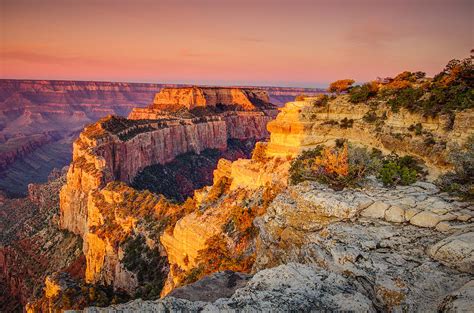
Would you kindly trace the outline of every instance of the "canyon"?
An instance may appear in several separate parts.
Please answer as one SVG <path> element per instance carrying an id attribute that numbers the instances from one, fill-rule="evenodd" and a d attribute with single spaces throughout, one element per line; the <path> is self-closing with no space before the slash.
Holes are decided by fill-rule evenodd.
<path id="1" fill-rule="evenodd" d="M 107 116 L 84 128 L 73 144 L 73 156 L 66 175 L 59 173 L 46 185 L 29 187 L 31 206 L 49 212 L 41 227 L 34 228 L 30 234 L 43 234 L 53 228 L 69 240 L 58 235 L 51 246 L 64 249 L 65 242 L 71 241 L 63 261 L 37 273 L 24 274 L 31 265 L 26 264 L 20 274 L 11 271 L 15 260 L 25 231 L 2 243 L 2 270 L 9 287 L 5 292 L 15 294 L 29 312 L 69 309 L 91 312 L 184 311 L 199 312 L 253 310 L 287 311 L 291 310 L 422 311 L 468 311 L 474 301 L 474 208 L 472 201 L 443 189 L 436 180 L 457 169 L 452 153 L 472 153 L 474 111 L 471 107 L 430 116 L 403 108 L 396 110 L 383 98 L 354 104 L 348 94 L 299 97 L 277 109 L 268 93 L 261 88 L 209 87 L 184 86 L 163 88 L 148 107 L 132 108 L 128 117 Z M 370 174 L 357 184 L 338 188 L 311 178 L 295 183 L 292 178 L 298 160 L 320 162 L 319 158 L 303 159 L 322 146 L 331 147 L 339 145 L 349 151 L 349 162 L 363 151 L 395 160 L 393 155 L 408 156 L 419 162 L 420 172 L 415 182 L 387 187 L 377 175 Z M 38 292 L 21 294 L 19 286 L 32 286 L 18 276 L 31 277 Z M 4 197 L 4 203 L 11 207 L 25 202 Z M 50 202 L 44 200 L 44 188 L 54 195 Z M 2 228 L 14 230 L 13 221 L 7 219 Z M 39 257 L 49 253 L 34 248 Z"/>
<path id="2" fill-rule="evenodd" d="M 72 144 L 85 125 L 96 122 L 100 118 L 110 115 L 127 116 L 132 109 L 147 106 L 152 102 L 155 94 L 165 87 L 175 87 L 179 85 L 163 84 L 75 81 L 18 80 L 0 79 L 0 189 L 11 196 L 23 196 L 27 194 L 27 184 L 45 182 L 52 168 L 61 168 L 71 162 Z M 272 103 L 280 106 L 302 93 L 311 94 L 322 91 L 317 89 L 276 87 L 262 87 L 261 89 L 267 91 Z"/>
<path id="3" fill-rule="evenodd" d="M 234 161 L 220 160 L 214 174 L 213 185 L 196 191 L 194 196 L 174 219 L 154 242 L 159 241 L 169 263 L 169 270 L 161 292 L 162 298 L 157 300 L 137 300 L 104 308 L 89 307 L 83 312 L 123 312 L 180 310 L 196 312 L 203 311 L 267 310 L 286 311 L 297 308 L 302 311 L 321 310 L 391 311 L 467 311 L 473 304 L 474 254 L 474 208 L 471 202 L 449 195 L 431 182 L 421 181 L 408 186 L 385 187 L 372 178 L 361 188 L 336 191 L 322 184 L 309 181 L 295 185 L 287 184 L 292 157 L 321 143 L 328 143 L 338 138 L 346 138 L 357 143 L 427 159 L 426 170 L 435 176 L 451 167 L 448 156 L 451 145 L 442 145 L 430 151 L 432 159 L 423 152 L 433 144 L 413 140 L 392 144 L 403 134 L 413 134 L 408 128 L 413 123 L 423 123 L 436 141 L 449 140 L 453 146 L 464 143 L 473 132 L 470 110 L 456 113 L 452 129 L 443 128 L 444 116 L 432 119 L 404 111 L 394 113 L 387 107 L 379 106 L 380 113 L 386 112 L 387 117 L 377 129 L 362 117 L 372 108 L 348 102 L 344 94 L 330 101 L 322 108 L 311 98 L 288 103 L 267 127 L 271 134 L 269 142 L 257 144 L 252 158 Z M 229 291 L 223 288 L 211 298 L 201 293 L 226 283 L 231 272 L 219 271 L 233 269 L 246 282 Z M 353 126 L 347 128 L 336 126 L 349 116 L 354 119 Z M 129 191 L 118 191 L 111 198 L 121 198 L 108 202 L 120 201 Z M 123 207 L 122 202 L 115 202 L 113 211 Z M 165 211 L 176 215 L 176 207 Z M 326 121 L 332 121 L 333 127 L 327 128 Z M 128 216 L 140 220 L 134 212 Z"/>

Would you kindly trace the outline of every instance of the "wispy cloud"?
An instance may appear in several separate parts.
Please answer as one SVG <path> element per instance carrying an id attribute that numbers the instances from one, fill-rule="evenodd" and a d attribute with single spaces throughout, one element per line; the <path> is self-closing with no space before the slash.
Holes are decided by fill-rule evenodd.
<path id="1" fill-rule="evenodd" d="M 20 61 L 28 63 L 55 64 L 53 65 L 65 65 L 73 63 L 86 63 L 96 65 L 104 65 L 114 63 L 109 60 L 104 60 L 104 59 L 81 56 L 73 55 L 56 55 L 47 53 L 27 51 L 28 50 L 9 50 L 5 51 L 0 51 L 0 57 L 5 60 L 9 60 Z"/>

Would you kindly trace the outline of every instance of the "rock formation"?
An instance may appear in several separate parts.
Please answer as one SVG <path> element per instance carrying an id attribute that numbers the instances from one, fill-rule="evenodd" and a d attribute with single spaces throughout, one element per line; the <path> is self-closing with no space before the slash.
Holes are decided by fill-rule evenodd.
<path id="1" fill-rule="evenodd" d="M 261 90 L 246 90 L 187 87 L 162 90 L 150 107 L 133 110 L 128 118 L 107 117 L 85 129 L 74 144 L 74 154 L 65 185 L 61 190 L 60 226 L 82 236 L 86 267 L 84 277 L 88 286 L 77 287 L 65 276 L 49 275 L 45 295 L 29 309 L 81 308 L 85 303 L 70 305 L 62 299 L 74 289 L 80 293 L 92 286 L 107 285 L 138 300 L 105 308 L 87 307 L 85 312 L 182 311 L 309 311 L 313 310 L 398 311 L 430 311 L 468 308 L 473 302 L 472 281 L 474 277 L 474 208 L 470 202 L 442 191 L 430 179 L 454 166 L 449 154 L 467 141 L 472 132 L 472 108 L 430 117 L 402 110 L 395 112 L 384 103 L 370 106 L 364 103 L 350 104 L 347 94 L 330 98 L 309 98 L 287 104 L 275 120 L 267 123 L 271 141 L 257 143 L 250 159 L 228 160 L 220 159 L 213 173 L 213 184 L 194 191 L 194 195 L 179 204 L 147 190 L 134 190 L 135 179 L 152 166 L 160 164 L 160 176 L 184 154 L 194 155 L 217 150 L 219 155 L 232 154 L 231 140 L 264 139 L 269 136 L 264 126 L 275 114 Z M 334 190 L 329 183 L 312 181 L 310 177 L 297 184 L 289 178 L 302 152 L 321 144 L 330 145 L 342 142 L 382 149 L 372 153 L 399 153 L 413 156 L 426 164 L 431 175 L 425 180 L 394 187 L 383 186 L 376 176 L 365 175 L 363 181 Z M 322 160 L 313 156 L 307 160 L 311 171 L 332 174 L 326 168 L 316 167 Z M 339 162 L 339 155 L 331 155 L 331 166 L 352 165 L 347 158 Z"/>
<path id="2" fill-rule="evenodd" d="M 376 109 L 363 103 L 353 104 L 349 102 L 347 95 L 342 95 L 322 105 L 315 104 L 317 98 L 308 97 L 304 100 L 287 103 L 277 118 L 268 125 L 271 137 L 267 150 L 269 156 L 294 156 L 304 150 L 310 149 L 320 144 L 329 144 L 340 138 L 346 139 L 354 143 L 377 148 L 387 153 L 394 152 L 404 155 L 409 154 L 420 158 L 434 171 L 438 173 L 450 167 L 447 155 L 454 145 L 463 143 L 472 132 L 472 125 L 474 125 L 474 113 L 472 109 L 456 113 L 453 121 L 449 115 L 439 115 L 435 117 L 428 117 L 402 109 L 398 113 L 394 113 L 387 105 L 379 105 Z M 409 128 L 417 125 L 424 130 L 422 134 L 416 134 Z M 451 122 L 452 126 L 448 127 Z"/>
<path id="3" fill-rule="evenodd" d="M 57 226 L 59 207 L 58 194 L 60 188 L 65 181 L 65 175 L 59 178 L 42 185 L 29 185 L 29 198 L 16 199 L 0 198 L 0 245 L 0 276 L 2 288 L 0 298 L 0 307 L 2 311 L 8 312 L 19 311 L 27 302 L 40 293 L 46 276 L 56 271 L 67 271 L 75 277 L 80 277 L 84 275 L 85 261 L 82 255 L 81 246 L 81 238 L 70 233 L 61 231 Z"/>
<path id="4" fill-rule="evenodd" d="M 50 171 L 55 167 L 62 167 L 70 163 L 71 145 L 84 126 L 108 115 L 128 116 L 132 108 L 144 107 L 152 102 L 154 95 L 163 87 L 173 88 L 177 85 L 80 81 L 11 80 L 0 78 L 0 188 L 13 196 L 26 195 L 27 185 L 32 182 L 45 182 Z M 304 88 L 262 87 L 262 92 L 267 91 L 266 100 L 279 105 L 291 100 L 296 96 L 303 93 L 310 95 L 322 90 Z M 254 96 L 250 90 L 247 95 L 236 96 L 235 101 L 243 100 L 242 104 L 251 105 L 244 99 Z M 233 92 L 238 94 L 240 89 L 236 87 Z M 219 101 L 226 101 L 229 99 L 220 97 Z M 213 87 L 206 90 L 219 90 Z M 50 162 L 41 162 L 48 158 Z M 255 95 L 256 99 L 262 95 Z"/>
<path id="5" fill-rule="evenodd" d="M 165 164 L 172 161 L 179 155 L 190 152 L 199 154 L 207 149 L 228 150 L 228 140 L 264 139 L 268 137 L 265 126 L 275 113 L 264 92 L 247 90 L 240 92 L 235 89 L 212 89 L 212 96 L 218 97 L 218 101 L 234 101 L 234 98 L 225 98 L 229 90 L 238 95 L 235 101 L 244 100 L 255 105 L 249 111 L 241 112 L 230 102 L 223 112 L 196 117 L 194 110 L 187 110 L 186 117 L 181 117 L 175 113 L 175 106 L 180 105 L 177 101 L 166 105 L 167 112 L 160 110 L 160 116 L 147 116 L 147 120 L 107 117 L 92 125 L 86 127 L 74 144 L 73 161 L 70 166 L 67 176 L 67 182 L 60 194 L 61 213 L 60 218 L 60 226 L 81 236 L 84 241 L 84 251 L 87 265 L 85 277 L 86 282 L 102 283 L 131 292 L 140 283 L 135 275 L 124 267 L 122 250 L 126 248 L 126 240 L 131 234 L 139 232 L 148 241 L 158 240 L 141 228 L 141 219 L 146 215 L 158 212 L 154 219 L 168 218 L 168 222 L 162 224 L 162 230 L 169 225 L 174 225 L 171 221 L 181 217 L 183 208 L 176 208 L 172 205 L 164 209 L 160 198 L 117 185 L 113 181 L 131 183 L 136 175 L 150 164 Z M 166 89 L 155 98 L 162 99 L 169 98 L 170 89 Z M 212 99 L 204 104 L 206 109 L 215 104 Z M 150 108 L 142 111 L 156 112 L 155 103 Z M 129 201 L 132 197 L 141 200 L 134 203 Z M 148 204 L 145 209 L 142 202 L 145 198 Z M 181 92 L 178 88 L 175 92 L 181 98 Z M 111 226 L 117 227 L 117 231 L 112 231 Z M 154 249 L 161 246 L 149 245 Z M 183 88 L 185 95 L 189 88 Z"/>
<path id="6" fill-rule="evenodd" d="M 190 87 L 186 88 L 163 88 L 160 93 L 156 94 L 153 103 L 153 108 L 161 110 L 177 110 L 184 108 L 191 110 L 196 108 L 203 107 L 231 106 L 248 111 L 254 110 L 269 103 L 269 96 L 265 91 L 257 89 L 225 88 L 220 87 Z"/>

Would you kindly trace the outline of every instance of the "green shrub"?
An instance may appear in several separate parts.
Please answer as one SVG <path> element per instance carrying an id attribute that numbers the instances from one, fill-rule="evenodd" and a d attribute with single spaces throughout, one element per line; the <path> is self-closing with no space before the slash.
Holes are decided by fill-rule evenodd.
<path id="1" fill-rule="evenodd" d="M 411 111 L 415 111 L 419 105 L 418 102 L 420 98 L 421 98 L 423 94 L 423 90 L 419 88 L 408 87 L 403 89 L 397 90 L 394 92 L 393 97 L 389 99 L 387 103 L 391 106 L 391 110 L 394 112 L 398 112 L 402 108 L 406 108 Z"/>
<path id="2" fill-rule="evenodd" d="M 380 170 L 379 169 L 378 177 L 382 182 L 386 186 L 405 185 L 409 185 L 415 182 L 420 174 L 421 176 L 421 168 L 418 163 L 415 159 L 409 156 L 399 157 L 396 155 L 391 155 L 386 157 Z"/>
<path id="3" fill-rule="evenodd" d="M 450 160 L 454 167 L 453 171 L 447 173 L 439 177 L 437 183 L 441 188 L 444 191 L 451 193 L 467 200 L 474 200 L 474 135 L 471 135 L 463 146 L 464 147 L 458 147 L 453 150 L 450 155 Z"/>
<path id="4" fill-rule="evenodd" d="M 353 103 L 358 103 L 367 101 L 369 98 L 374 96 L 378 93 L 371 88 L 371 84 L 367 83 L 361 86 L 356 86 L 349 90 L 349 101 Z"/>
<path id="5" fill-rule="evenodd" d="M 319 146 L 315 149 L 306 151 L 293 161 L 290 168 L 290 184 L 296 184 L 306 180 L 317 181 L 327 185 L 336 190 L 340 190 L 346 187 L 356 186 L 363 180 L 366 175 L 373 174 L 377 172 L 381 165 L 380 157 L 374 153 L 369 153 L 366 148 L 352 146 L 348 144 L 346 139 L 337 139 L 335 148 L 330 149 Z M 325 166 L 325 160 L 330 160 L 328 164 L 332 166 Z"/>
<path id="6" fill-rule="evenodd" d="M 305 176 L 307 175 L 309 169 L 313 164 L 316 157 L 320 156 L 323 148 L 322 146 L 318 146 L 313 149 L 304 151 L 295 159 L 291 163 L 289 171 L 289 183 L 295 185 L 305 180 Z"/>

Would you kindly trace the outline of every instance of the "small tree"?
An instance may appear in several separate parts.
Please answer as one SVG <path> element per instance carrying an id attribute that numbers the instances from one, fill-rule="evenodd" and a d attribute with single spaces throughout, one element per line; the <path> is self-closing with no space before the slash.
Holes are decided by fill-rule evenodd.
<path id="1" fill-rule="evenodd" d="M 329 92 L 335 92 L 339 94 L 340 93 L 349 90 L 349 88 L 353 85 L 355 81 L 351 79 L 345 79 L 341 80 L 338 80 L 330 84 L 329 88 L 328 89 Z"/>

